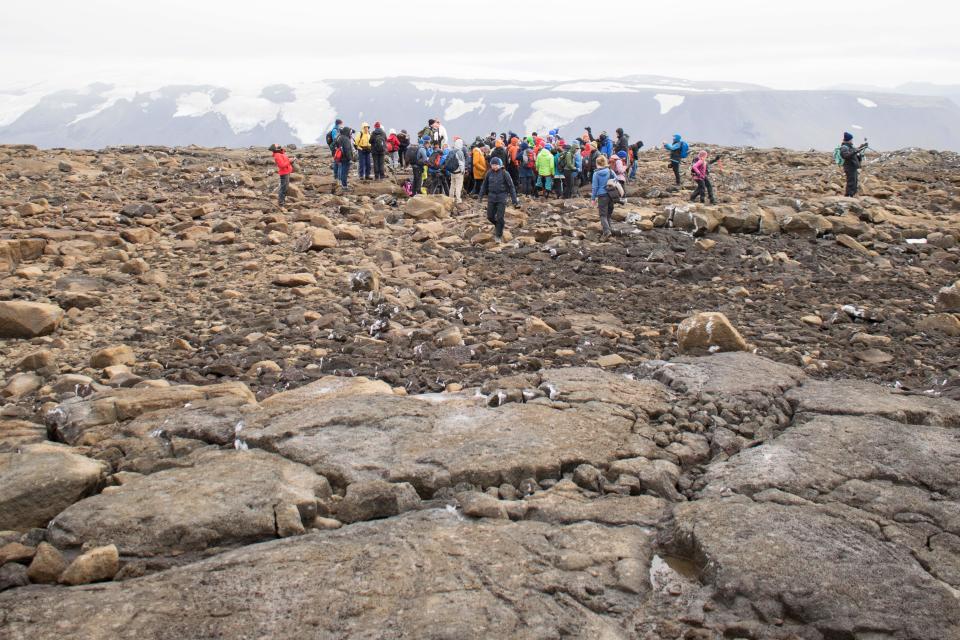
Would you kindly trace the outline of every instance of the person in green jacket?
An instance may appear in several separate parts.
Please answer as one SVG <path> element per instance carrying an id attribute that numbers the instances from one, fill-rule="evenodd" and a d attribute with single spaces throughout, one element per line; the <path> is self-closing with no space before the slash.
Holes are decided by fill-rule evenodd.
<path id="1" fill-rule="evenodd" d="M 552 145 L 548 144 L 538 152 L 536 160 L 537 181 L 535 186 L 538 191 L 538 195 L 542 194 L 545 198 L 548 197 L 553 187 L 553 178 L 555 171 L 555 161 L 552 152 Z"/>

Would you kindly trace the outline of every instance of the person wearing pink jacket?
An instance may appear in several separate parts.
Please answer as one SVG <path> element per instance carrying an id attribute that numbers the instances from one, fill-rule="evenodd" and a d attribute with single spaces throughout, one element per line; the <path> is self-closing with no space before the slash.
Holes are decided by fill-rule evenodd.
<path id="1" fill-rule="evenodd" d="M 716 204 L 715 196 L 712 184 L 709 178 L 710 165 L 719 160 L 719 156 L 713 159 L 708 161 L 708 152 L 705 150 L 701 150 L 691 168 L 692 177 L 697 185 L 689 201 L 694 202 L 698 197 L 703 204 L 705 195 L 708 195 L 711 204 Z"/>

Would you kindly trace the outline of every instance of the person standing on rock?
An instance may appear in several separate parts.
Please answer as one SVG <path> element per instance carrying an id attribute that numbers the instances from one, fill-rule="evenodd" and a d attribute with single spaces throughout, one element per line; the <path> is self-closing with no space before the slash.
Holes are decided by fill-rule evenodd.
<path id="1" fill-rule="evenodd" d="M 354 143 L 357 149 L 359 158 L 358 173 L 361 180 L 371 180 L 371 155 L 372 157 L 370 126 L 365 122 L 361 124 L 361 130 L 357 135 Z"/>
<path id="2" fill-rule="evenodd" d="M 334 156 L 336 141 L 340 134 L 340 130 L 343 124 L 342 119 L 336 119 L 333 126 L 326 136 L 326 141 L 332 157 Z M 338 173 L 339 163 L 334 159 L 332 162 L 332 169 L 335 183 L 338 179 Z"/>
<path id="3" fill-rule="evenodd" d="M 856 149 L 853 144 L 853 135 L 846 131 L 843 135 L 843 141 L 839 149 L 839 154 L 843 162 L 842 166 L 846 177 L 845 194 L 846 197 L 855 197 L 858 192 L 858 175 L 863 159 L 863 151 L 866 146 L 866 144 Z"/>
<path id="4" fill-rule="evenodd" d="M 675 182 L 678 187 L 681 183 L 680 166 L 683 158 L 687 155 L 689 147 L 679 134 L 674 134 L 673 138 L 673 142 L 669 144 L 663 142 L 663 147 L 670 152 L 669 166 L 672 170 L 675 176 Z"/>
<path id="5" fill-rule="evenodd" d="M 627 163 L 628 155 L 627 151 L 620 150 L 611 158 L 611 168 L 616 178 L 624 189 L 626 183 Z"/>
<path id="6" fill-rule="evenodd" d="M 629 178 L 631 181 L 636 179 L 638 164 L 639 153 L 643 146 L 643 141 L 638 141 L 630 146 L 631 158 L 631 169 L 629 174 Z"/>
<path id="7" fill-rule="evenodd" d="M 387 151 L 387 135 L 381 126 L 381 123 L 378 121 L 374 123 L 374 128 L 370 136 L 370 143 L 372 155 L 374 176 L 374 180 L 381 180 L 385 178 L 384 167 L 384 162 Z"/>
<path id="8" fill-rule="evenodd" d="M 454 146 L 451 153 L 456 162 L 456 167 L 450 162 L 450 194 L 454 199 L 456 204 L 462 203 L 462 193 L 463 189 L 464 173 L 466 165 L 463 147 L 463 140 L 457 137 L 454 142 Z"/>
<path id="9" fill-rule="evenodd" d="M 579 148 L 576 142 L 566 146 L 560 159 L 559 163 L 563 173 L 564 181 L 564 186 L 563 199 L 570 199 L 575 191 L 578 169 Z"/>
<path id="10" fill-rule="evenodd" d="M 416 196 L 421 194 L 423 183 L 423 174 L 429 162 L 429 159 L 432 153 L 432 145 L 430 135 L 423 136 L 414 161 L 412 164 L 413 184 L 413 195 Z"/>
<path id="11" fill-rule="evenodd" d="M 399 142 L 399 162 L 401 169 L 407 165 L 406 158 L 406 152 L 410 144 L 410 139 L 409 135 L 405 129 L 402 129 L 399 134 L 396 135 Z"/>
<path id="12" fill-rule="evenodd" d="M 285 151 L 280 145 L 272 144 L 269 148 L 273 155 L 273 158 L 276 164 L 280 181 L 278 195 L 278 207 L 284 208 L 286 195 L 291 175 L 293 171 L 293 165 L 290 159 L 286 155 Z"/>
<path id="13" fill-rule="evenodd" d="M 690 199 L 691 203 L 699 197 L 701 203 L 703 203 L 705 194 L 709 196 L 710 203 L 715 205 L 716 201 L 712 184 L 709 178 L 709 171 L 710 165 L 717 161 L 719 157 L 713 159 L 708 162 L 708 152 L 705 150 L 701 150 L 696 161 L 692 165 L 691 171 L 696 187 Z"/>
<path id="14" fill-rule="evenodd" d="M 484 179 L 487 173 L 487 161 L 485 153 L 485 147 L 474 147 L 472 154 L 472 159 L 473 175 L 475 187 L 474 193 L 479 194 Z"/>
<path id="15" fill-rule="evenodd" d="M 613 150 L 615 153 L 619 153 L 620 151 L 627 152 L 629 151 L 629 135 L 624 133 L 623 128 L 617 128 L 616 130 L 617 138 Z"/>
<path id="16" fill-rule="evenodd" d="M 490 162 L 490 170 L 484 179 L 480 189 L 480 199 L 486 194 L 488 199 L 487 208 L 487 220 L 495 226 L 495 241 L 501 243 L 505 222 L 505 211 L 508 195 L 515 207 L 519 206 L 516 190 L 509 173 L 503 169 L 503 164 L 500 158 L 493 157 Z"/>
<path id="17" fill-rule="evenodd" d="M 553 178 L 555 171 L 555 164 L 554 157 L 552 153 L 552 145 L 547 144 L 537 153 L 536 166 L 537 177 L 536 181 L 537 197 L 541 195 L 547 199 L 553 187 Z"/>
<path id="18" fill-rule="evenodd" d="M 338 175 L 343 189 L 349 189 L 348 180 L 350 166 L 355 152 L 352 140 L 352 130 L 348 127 L 342 127 L 339 135 L 335 142 L 334 158 L 338 165 L 338 170 L 335 175 Z"/>
<path id="19" fill-rule="evenodd" d="M 387 139 L 387 152 L 391 168 L 395 171 L 400 165 L 400 141 L 394 129 L 390 129 Z"/>
<path id="20" fill-rule="evenodd" d="M 601 154 L 596 158 L 596 169 L 593 174 L 592 183 L 591 199 L 598 207 L 602 230 L 600 239 L 604 240 L 612 236 L 611 221 L 614 205 L 614 201 L 608 193 L 607 188 L 608 181 L 616 179 L 613 173 L 608 167 L 607 157 Z"/>
<path id="21" fill-rule="evenodd" d="M 527 139 L 521 143 L 518 152 L 519 162 L 518 173 L 521 193 L 526 196 L 530 196 L 534 195 L 534 184 L 536 161 L 536 151 Z"/>

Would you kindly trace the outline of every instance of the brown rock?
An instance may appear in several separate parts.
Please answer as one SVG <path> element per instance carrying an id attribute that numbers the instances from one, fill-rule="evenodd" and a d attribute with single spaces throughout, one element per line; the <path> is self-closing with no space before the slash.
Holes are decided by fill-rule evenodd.
<path id="1" fill-rule="evenodd" d="M 336 247 L 338 243 L 335 234 L 326 228 L 310 228 L 296 240 L 295 249 L 301 252 L 311 250 L 316 251 Z"/>
<path id="2" fill-rule="evenodd" d="M 16 562 L 26 564 L 34 557 L 36 550 L 34 547 L 27 546 L 17 542 L 12 542 L 0 547 L 0 566 L 9 562 Z"/>
<path id="3" fill-rule="evenodd" d="M 146 227 L 133 227 L 135 228 L 125 229 L 119 234 L 123 239 L 132 244 L 145 244 L 151 242 L 157 237 L 157 233 Z"/>
<path id="4" fill-rule="evenodd" d="M 285 287 L 295 287 L 311 285 L 317 285 L 317 280 L 311 273 L 286 273 L 275 276 L 272 281 L 274 285 Z"/>
<path id="5" fill-rule="evenodd" d="M 698 354 L 732 351 L 747 351 L 749 347 L 744 339 L 723 313 L 715 312 L 698 313 L 682 321 L 677 329 L 677 336 L 680 352 Z"/>
<path id="6" fill-rule="evenodd" d="M 960 336 L 960 319 L 955 315 L 947 313 L 940 313 L 925 317 L 919 321 L 918 327 L 925 331 L 936 331 L 952 337 Z"/>
<path id="7" fill-rule="evenodd" d="M 938 311 L 956 312 L 960 312 L 960 281 L 948 287 L 941 288 L 936 298 L 936 307 Z"/>
<path id="8" fill-rule="evenodd" d="M 2 301 L 0 305 L 0 338 L 30 338 L 50 334 L 58 327 L 63 317 L 63 310 L 56 305 L 41 303 L 21 301 Z"/>
<path id="9" fill-rule="evenodd" d="M 78 585 L 111 580 L 119 570 L 119 555 L 117 547 L 112 545 L 97 547 L 77 557 L 63 572 L 59 579 L 60 583 L 68 585 Z"/>
<path id="10" fill-rule="evenodd" d="M 62 555 L 57 549 L 47 542 L 42 542 L 36 547 L 36 552 L 28 569 L 28 576 L 33 583 L 48 584 L 55 584 L 65 569 L 67 565 Z"/>
<path id="11" fill-rule="evenodd" d="M 129 346 L 123 345 L 118 345 L 101 349 L 95 352 L 90 359 L 90 366 L 99 369 L 117 365 L 132 365 L 137 361 L 134 352 Z"/>

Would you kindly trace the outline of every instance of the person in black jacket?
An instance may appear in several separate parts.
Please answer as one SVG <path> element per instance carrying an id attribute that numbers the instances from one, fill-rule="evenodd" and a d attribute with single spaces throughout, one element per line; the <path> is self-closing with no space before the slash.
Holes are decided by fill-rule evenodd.
<path id="1" fill-rule="evenodd" d="M 629 135 L 624 133 L 623 128 L 617 128 L 616 130 L 617 138 L 614 147 L 614 154 L 620 151 L 629 152 Z"/>
<path id="2" fill-rule="evenodd" d="M 866 146 L 866 144 L 856 149 L 853 145 L 853 135 L 846 131 L 843 136 L 843 141 L 840 147 L 840 155 L 843 160 L 843 168 L 846 178 L 845 197 L 856 197 L 858 190 L 858 174 L 863 158 L 863 150 Z"/>
<path id="3" fill-rule="evenodd" d="M 340 152 L 339 169 L 337 173 L 340 179 L 343 188 L 348 189 L 348 183 L 349 169 L 355 153 L 354 146 L 352 139 L 353 131 L 348 127 L 341 127 L 339 135 L 334 143 L 335 153 L 338 149 Z"/>
<path id="4" fill-rule="evenodd" d="M 402 168 L 406 166 L 406 161 L 405 157 L 407 149 L 410 144 L 410 140 L 409 135 L 405 129 L 402 129 L 397 135 L 399 142 L 399 157 L 400 167 Z"/>
<path id="5" fill-rule="evenodd" d="M 487 211 L 487 220 L 495 226 L 495 241 L 502 242 L 503 231 L 505 222 L 505 210 L 508 195 L 515 207 L 519 204 L 514 184 L 508 172 L 503 169 L 503 164 L 500 158 L 492 158 L 490 162 L 490 171 L 487 172 L 480 189 L 480 199 L 486 194 L 488 198 Z"/>
<path id="6" fill-rule="evenodd" d="M 384 162 L 386 151 L 387 134 L 381 126 L 379 121 L 374 123 L 374 129 L 370 136 L 370 140 L 373 159 L 374 171 L 374 180 L 381 180 L 385 178 L 384 167 Z"/>

